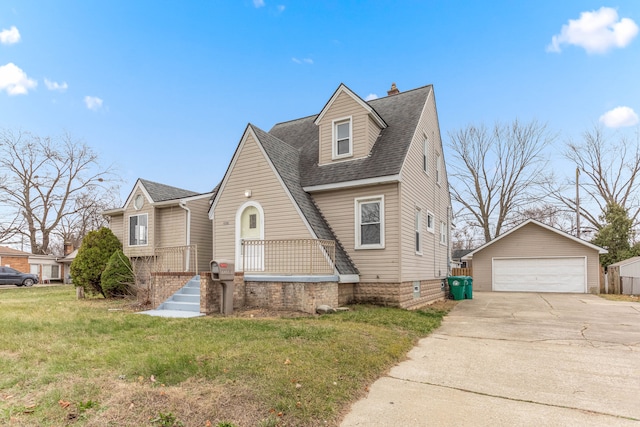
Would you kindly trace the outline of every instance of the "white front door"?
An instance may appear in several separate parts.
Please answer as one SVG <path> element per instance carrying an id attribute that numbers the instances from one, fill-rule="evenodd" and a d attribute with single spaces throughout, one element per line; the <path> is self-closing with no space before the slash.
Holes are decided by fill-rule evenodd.
<path id="1" fill-rule="evenodd" d="M 252 240 L 257 243 L 262 239 L 263 233 L 262 214 L 256 206 L 251 205 L 244 208 L 240 216 L 240 245 L 243 241 L 247 242 L 243 247 L 241 266 L 244 271 L 264 271 L 264 262 L 263 258 L 264 250 L 262 245 L 251 245 Z"/>

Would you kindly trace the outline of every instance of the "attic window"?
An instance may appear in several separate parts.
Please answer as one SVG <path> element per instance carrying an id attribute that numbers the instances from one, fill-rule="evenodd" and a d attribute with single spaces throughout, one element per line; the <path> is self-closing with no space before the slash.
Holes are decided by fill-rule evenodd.
<path id="1" fill-rule="evenodd" d="M 348 157 L 352 155 L 352 134 L 351 117 L 333 121 L 333 158 Z"/>

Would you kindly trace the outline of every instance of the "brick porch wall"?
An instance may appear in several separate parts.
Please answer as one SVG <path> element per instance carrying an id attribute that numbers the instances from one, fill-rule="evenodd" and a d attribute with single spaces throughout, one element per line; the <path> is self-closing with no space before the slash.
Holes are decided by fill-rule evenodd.
<path id="1" fill-rule="evenodd" d="M 160 272 L 158 273 L 152 273 L 152 282 L 150 299 L 152 307 L 156 308 L 163 302 L 185 285 L 192 278 L 197 274 L 186 272 L 182 273 L 170 272 Z"/>

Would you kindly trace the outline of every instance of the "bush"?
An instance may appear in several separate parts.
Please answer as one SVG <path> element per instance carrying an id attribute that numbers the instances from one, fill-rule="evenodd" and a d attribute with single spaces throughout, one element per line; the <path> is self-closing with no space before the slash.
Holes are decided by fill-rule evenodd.
<path id="1" fill-rule="evenodd" d="M 73 283 L 77 286 L 83 287 L 86 292 L 90 294 L 100 294 L 106 296 L 101 285 L 101 276 L 112 254 L 118 250 L 122 250 L 122 246 L 120 242 L 110 229 L 103 227 L 101 229 L 92 231 L 85 236 L 76 256 L 70 267 Z"/>
<path id="2" fill-rule="evenodd" d="M 110 298 L 128 296 L 132 294 L 133 286 L 135 279 L 130 261 L 125 255 L 122 250 L 119 249 L 112 254 L 101 276 L 101 284 L 105 297 Z"/>

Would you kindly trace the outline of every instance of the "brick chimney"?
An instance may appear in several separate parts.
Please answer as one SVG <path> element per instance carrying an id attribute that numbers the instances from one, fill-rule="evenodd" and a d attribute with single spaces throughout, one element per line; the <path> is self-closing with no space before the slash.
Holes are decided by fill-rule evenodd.
<path id="1" fill-rule="evenodd" d="M 391 88 L 387 93 L 389 96 L 398 94 L 401 92 L 397 89 L 395 81 L 393 84 L 392 82 Z"/>
<path id="2" fill-rule="evenodd" d="M 74 251 L 74 245 L 70 242 L 64 242 L 64 256 L 66 256 L 70 254 Z"/>

